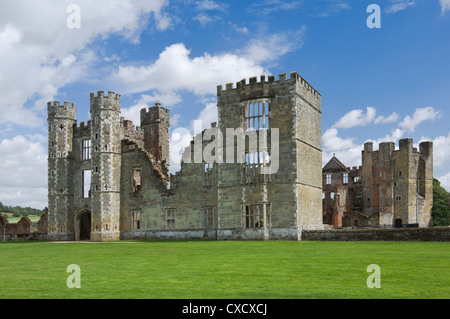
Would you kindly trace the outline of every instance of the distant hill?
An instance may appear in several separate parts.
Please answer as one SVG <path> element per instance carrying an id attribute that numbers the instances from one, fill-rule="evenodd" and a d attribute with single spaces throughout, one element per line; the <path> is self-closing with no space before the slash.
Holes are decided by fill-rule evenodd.
<path id="1" fill-rule="evenodd" d="M 43 214 L 45 210 L 45 208 L 41 210 L 28 207 L 12 206 L 7 206 L 3 205 L 0 201 L 0 214 L 3 213 L 12 213 L 14 218 L 15 217 L 26 216 L 33 215 L 37 215 L 39 216 Z"/>

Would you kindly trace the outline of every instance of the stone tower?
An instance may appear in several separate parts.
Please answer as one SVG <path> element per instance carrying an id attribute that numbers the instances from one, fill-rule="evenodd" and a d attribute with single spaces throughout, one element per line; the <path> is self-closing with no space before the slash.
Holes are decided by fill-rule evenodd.
<path id="1" fill-rule="evenodd" d="M 228 156 L 227 152 L 234 149 L 234 162 L 230 163 L 228 158 L 225 163 L 218 165 L 218 238 L 249 238 L 262 239 L 279 238 L 300 239 L 302 229 L 322 229 L 322 193 L 321 176 L 322 172 L 321 133 L 321 95 L 294 71 L 288 79 L 284 72 L 276 81 L 274 76 L 261 76 L 260 81 L 255 77 L 238 82 L 234 89 L 232 83 L 227 84 L 224 91 L 221 85 L 217 87 L 218 112 L 218 127 L 224 134 L 224 159 Z M 243 163 L 236 157 L 238 150 L 234 138 L 230 139 L 227 132 L 230 128 L 234 130 L 238 127 L 244 131 L 245 139 L 251 140 L 250 136 L 256 134 L 258 138 L 257 146 L 253 147 L 246 143 L 244 148 Z M 265 166 L 277 165 L 273 174 L 260 174 L 260 168 Z M 267 133 L 267 143 L 259 143 L 264 133 Z M 279 139 L 271 139 L 278 129 Z M 236 236 L 236 229 L 241 229 L 241 233 Z"/>
<path id="2" fill-rule="evenodd" d="M 141 127 L 144 131 L 144 149 L 155 157 L 156 161 L 162 164 L 161 166 L 165 168 L 168 173 L 170 162 L 169 158 L 170 154 L 169 141 L 170 113 L 168 109 L 161 107 L 160 103 L 156 103 L 155 106 L 142 109 L 140 115 L 141 123 Z"/>
<path id="3" fill-rule="evenodd" d="M 93 151 L 91 161 L 91 211 L 92 215 L 91 224 L 91 240 L 95 241 L 116 240 L 120 239 L 120 183 L 121 161 L 121 140 L 120 135 L 121 131 L 120 120 L 120 95 L 110 91 L 105 96 L 103 91 L 98 91 L 96 96 L 93 92 L 90 96 L 91 130 L 91 138 Z"/>
<path id="4" fill-rule="evenodd" d="M 431 225 L 431 211 L 433 203 L 432 187 L 433 179 L 433 142 L 421 142 L 419 151 L 413 147 L 413 140 L 408 138 L 399 140 L 399 149 L 395 151 L 395 144 L 391 142 L 380 143 L 378 152 L 373 150 L 373 143 L 369 142 L 365 143 L 362 154 L 363 170 L 363 209 L 375 225 L 391 225 L 400 226 L 406 224 L 415 224 L 420 227 L 426 227 Z"/>
<path id="5" fill-rule="evenodd" d="M 65 101 L 62 105 L 58 101 L 48 102 L 48 185 L 48 238 L 51 240 L 71 240 L 74 232 L 72 204 L 74 195 L 74 191 L 70 176 L 71 168 L 71 161 L 70 154 L 72 150 L 73 127 L 76 122 L 76 104 Z"/>

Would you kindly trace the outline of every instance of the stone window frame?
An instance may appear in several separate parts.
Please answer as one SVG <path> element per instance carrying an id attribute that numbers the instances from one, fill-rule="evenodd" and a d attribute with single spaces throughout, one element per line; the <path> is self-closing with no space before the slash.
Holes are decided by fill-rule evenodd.
<path id="1" fill-rule="evenodd" d="M 135 193 L 139 191 L 141 189 L 142 185 L 142 171 L 141 167 L 134 167 L 132 171 L 132 192 Z"/>
<path id="2" fill-rule="evenodd" d="M 331 182 L 332 178 L 331 174 L 326 174 L 325 179 L 326 177 L 326 185 L 331 185 Z"/>
<path id="3" fill-rule="evenodd" d="M 209 163 L 204 162 L 203 165 L 203 185 L 204 187 L 208 187 L 213 186 L 213 172 L 214 164 L 213 162 Z"/>
<path id="4" fill-rule="evenodd" d="M 254 99 L 243 102 L 243 111 L 244 131 L 257 131 L 270 128 L 270 120 L 271 98 L 261 98 L 259 99 Z"/>
<path id="5" fill-rule="evenodd" d="M 84 160 L 89 160 L 91 159 L 92 151 L 92 144 L 90 139 L 83 139 L 81 143 L 81 159 Z"/>
<path id="6" fill-rule="evenodd" d="M 242 214 L 242 220 L 243 228 L 250 229 L 254 229 L 265 228 L 270 227 L 271 223 L 271 203 L 253 203 L 251 204 L 241 204 Z M 265 208 L 265 219 L 264 216 L 264 206 Z"/>
<path id="7" fill-rule="evenodd" d="M 176 227 L 176 219 L 177 209 L 175 208 L 165 208 L 166 225 L 166 229 L 175 229 Z"/>
<path id="8" fill-rule="evenodd" d="M 343 177 L 342 175 L 343 180 L 343 184 L 348 184 L 348 180 L 349 174 L 347 173 L 343 173 Z"/>
<path id="9" fill-rule="evenodd" d="M 141 228 L 141 211 L 132 211 L 130 212 L 131 218 L 131 225 L 133 230 L 140 230 Z"/>

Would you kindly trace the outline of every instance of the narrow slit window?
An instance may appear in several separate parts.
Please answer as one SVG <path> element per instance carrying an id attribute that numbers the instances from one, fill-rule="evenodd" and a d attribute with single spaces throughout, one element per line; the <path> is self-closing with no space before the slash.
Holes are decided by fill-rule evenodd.
<path id="1" fill-rule="evenodd" d="M 137 230 L 141 228 L 141 213 L 139 212 L 132 212 L 132 219 L 133 229 Z"/>
<path id="2" fill-rule="evenodd" d="M 83 198 L 90 198 L 91 196 L 91 188 L 90 190 L 91 184 L 91 171 L 89 170 L 83 170 L 82 173 L 82 194 Z"/>

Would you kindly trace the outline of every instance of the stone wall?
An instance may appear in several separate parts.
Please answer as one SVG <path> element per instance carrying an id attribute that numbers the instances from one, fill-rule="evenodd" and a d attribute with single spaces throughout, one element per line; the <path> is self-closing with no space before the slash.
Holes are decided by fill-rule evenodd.
<path id="1" fill-rule="evenodd" d="M 16 223 L 10 223 L 8 219 L 5 215 L 0 216 L 0 241 L 32 240 L 47 240 L 48 213 L 46 211 L 41 217 L 38 223 L 38 228 L 37 232 L 34 232 L 33 225 L 32 221 L 27 217 L 23 217 Z"/>
<path id="2" fill-rule="evenodd" d="M 386 228 L 352 229 L 313 230 L 304 230 L 302 233 L 302 240 L 311 241 L 450 241 L 450 227 L 432 227 L 428 228 Z"/>

